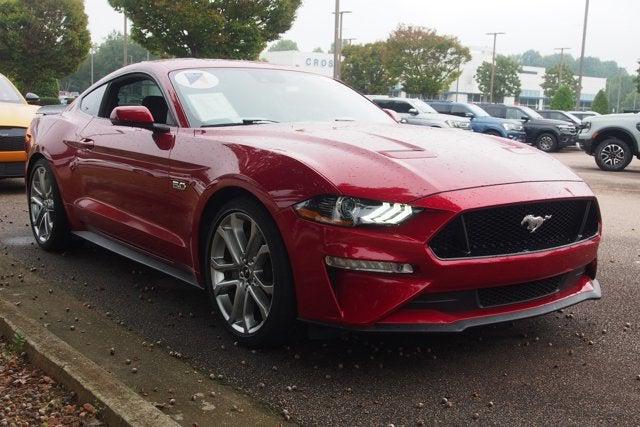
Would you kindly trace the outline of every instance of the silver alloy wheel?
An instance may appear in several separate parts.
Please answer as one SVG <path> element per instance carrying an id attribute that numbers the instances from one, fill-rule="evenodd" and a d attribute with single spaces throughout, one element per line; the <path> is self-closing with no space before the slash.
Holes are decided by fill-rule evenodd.
<path id="1" fill-rule="evenodd" d="M 55 205 L 52 182 L 47 169 L 43 166 L 39 166 L 33 171 L 29 193 L 30 213 L 31 224 L 35 235 L 40 243 L 45 243 L 50 239 L 54 225 Z"/>
<path id="2" fill-rule="evenodd" d="M 602 162 L 606 165 L 615 167 L 623 163 L 625 159 L 625 153 L 624 148 L 617 144 L 613 143 L 608 144 L 601 150 L 600 155 Z"/>
<path id="3" fill-rule="evenodd" d="M 232 212 L 222 218 L 212 239 L 210 255 L 210 269 L 214 296 L 223 317 L 233 329 L 242 334 L 252 334 L 259 330 L 267 320 L 271 307 L 275 280 L 269 248 L 263 233 L 257 223 L 248 215 L 238 212 Z"/>
<path id="4" fill-rule="evenodd" d="M 541 137 L 538 144 L 541 150 L 546 152 L 552 150 L 554 143 L 554 141 L 552 137 L 548 135 L 546 135 Z"/>

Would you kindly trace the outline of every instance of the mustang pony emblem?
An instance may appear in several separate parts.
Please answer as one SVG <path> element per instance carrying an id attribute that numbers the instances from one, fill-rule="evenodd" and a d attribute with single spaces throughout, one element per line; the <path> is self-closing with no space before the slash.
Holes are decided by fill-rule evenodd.
<path id="1" fill-rule="evenodd" d="M 531 233 L 536 232 L 544 223 L 546 221 L 552 218 L 551 214 L 543 217 L 533 215 L 529 214 L 529 215 L 525 216 L 521 222 L 521 226 L 527 225 L 527 230 Z"/>

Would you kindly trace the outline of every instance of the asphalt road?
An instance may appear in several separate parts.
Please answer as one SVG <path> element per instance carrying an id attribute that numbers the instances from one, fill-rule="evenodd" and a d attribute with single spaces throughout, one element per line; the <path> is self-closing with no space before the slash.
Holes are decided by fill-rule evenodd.
<path id="1" fill-rule="evenodd" d="M 593 188 L 600 200 L 605 233 L 600 255 L 599 278 L 603 287 L 603 300 L 587 302 L 560 313 L 504 325 L 479 328 L 457 335 L 374 335 L 358 334 L 299 341 L 285 348 L 257 351 L 236 347 L 220 325 L 216 325 L 203 293 L 186 288 L 172 279 L 88 244 L 62 255 L 48 254 L 35 248 L 28 226 L 23 184 L 20 180 L 0 181 L 0 251 L 23 266 L 38 267 L 38 273 L 82 302 L 88 302 L 148 341 L 160 340 L 185 355 L 193 366 L 221 376 L 229 384 L 274 407 L 287 410 L 301 424 L 364 425 L 468 424 L 523 425 L 539 424 L 552 425 L 603 424 L 640 425 L 640 223 L 640 161 L 635 160 L 625 173 L 601 173 L 592 158 L 573 150 L 554 155 L 581 175 Z"/>

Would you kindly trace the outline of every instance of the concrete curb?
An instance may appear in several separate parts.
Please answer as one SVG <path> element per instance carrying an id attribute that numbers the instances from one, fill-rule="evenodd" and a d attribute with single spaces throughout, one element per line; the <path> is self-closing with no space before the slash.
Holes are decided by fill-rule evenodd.
<path id="1" fill-rule="evenodd" d="M 160 427 L 179 426 L 176 422 L 156 408 L 110 374 L 67 344 L 45 328 L 22 314 L 12 305 L 0 299 L 0 332 L 10 340 L 18 332 L 26 338 L 25 350 L 31 362 L 53 378 L 77 394 L 80 401 L 92 403 L 100 409 L 100 418 L 111 427 L 130 426 L 149 426 Z"/>

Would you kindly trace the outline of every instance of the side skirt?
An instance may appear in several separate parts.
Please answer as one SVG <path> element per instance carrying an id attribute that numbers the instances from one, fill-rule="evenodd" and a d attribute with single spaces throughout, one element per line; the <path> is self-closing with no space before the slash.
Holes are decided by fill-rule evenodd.
<path id="1" fill-rule="evenodd" d="M 158 259 L 137 250 L 130 246 L 109 237 L 90 231 L 74 231 L 72 234 L 124 257 L 166 274 L 198 288 L 202 289 L 195 277 L 192 273 L 183 270 L 170 265 Z"/>

